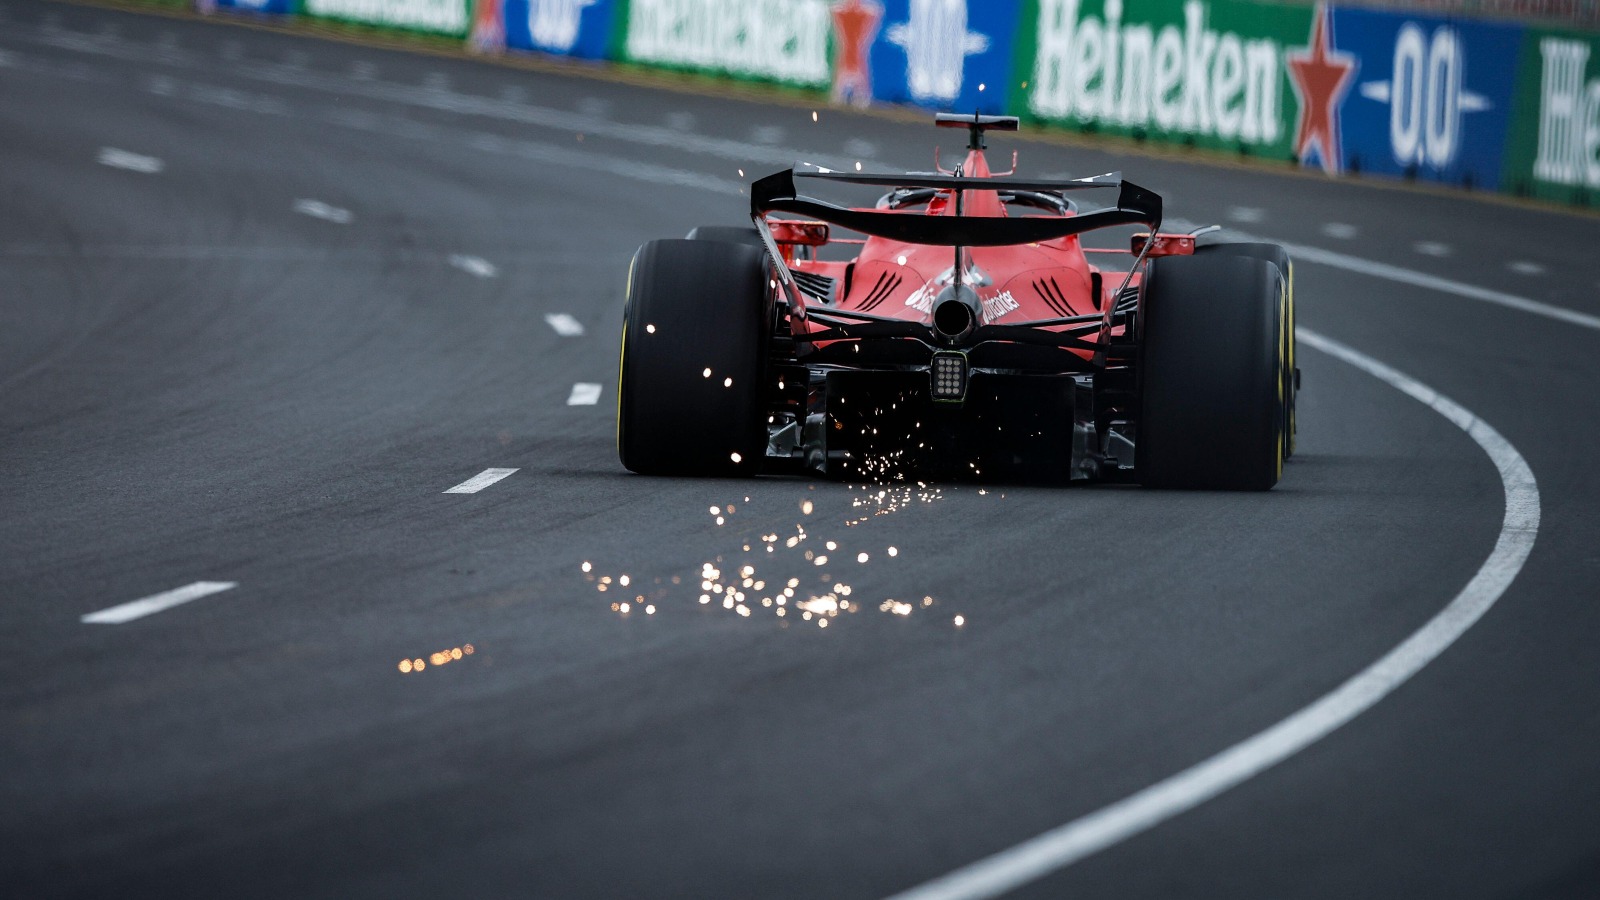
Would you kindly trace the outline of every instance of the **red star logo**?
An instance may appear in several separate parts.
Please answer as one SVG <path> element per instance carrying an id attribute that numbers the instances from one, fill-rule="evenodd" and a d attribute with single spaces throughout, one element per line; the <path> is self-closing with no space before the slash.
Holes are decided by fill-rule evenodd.
<path id="1" fill-rule="evenodd" d="M 468 43 L 469 48 L 479 52 L 496 53 L 505 51 L 505 41 L 501 0 L 479 0 L 475 5 L 474 18 Z"/>
<path id="2" fill-rule="evenodd" d="M 1322 167 L 1328 174 L 1338 174 L 1342 167 L 1338 111 L 1358 64 L 1353 54 L 1333 50 L 1330 42 L 1329 13 L 1319 4 L 1314 13 L 1311 33 L 1307 47 L 1285 54 L 1291 83 L 1301 102 L 1294 151 L 1304 165 L 1310 159 L 1309 152 L 1315 144 Z"/>
<path id="3" fill-rule="evenodd" d="M 883 14 L 883 6 L 876 0 L 844 0 L 830 7 L 836 43 L 833 94 L 834 101 L 848 101 L 860 106 L 866 106 L 873 99 L 870 72 L 870 47 L 878 31 Z"/>

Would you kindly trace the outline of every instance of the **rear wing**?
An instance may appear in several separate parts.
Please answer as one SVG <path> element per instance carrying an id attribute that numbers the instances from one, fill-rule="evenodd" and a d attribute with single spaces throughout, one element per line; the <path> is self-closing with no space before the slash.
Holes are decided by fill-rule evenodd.
<path id="1" fill-rule="evenodd" d="M 939 173 L 870 173 L 839 171 L 804 163 L 757 180 L 751 185 L 751 217 L 767 249 L 792 314 L 803 319 L 810 314 L 767 224 L 767 213 L 787 212 L 818 219 L 861 233 L 914 244 L 959 247 L 1019 245 L 1053 240 L 1105 227 L 1145 224 L 1153 235 L 1159 232 L 1163 203 L 1159 194 L 1121 179 L 1120 172 L 1073 180 L 1033 180 L 1008 177 L 976 177 Z M 795 181 L 798 176 L 846 183 L 907 188 L 931 188 L 958 192 L 971 190 L 994 191 L 1073 191 L 1097 188 L 1118 188 L 1117 205 L 1082 214 L 1044 217 L 934 216 L 912 211 L 851 209 L 799 194 Z M 1097 326 L 1095 365 L 1104 365 L 1117 303 L 1106 303 Z M 818 318 L 843 325 L 840 317 L 860 323 L 882 322 L 879 327 L 904 327 L 893 320 L 867 313 L 815 309 Z M 1006 127 L 1008 123 L 990 123 L 979 120 L 952 119 L 950 125 L 959 124 L 972 129 L 974 144 L 980 145 L 984 127 Z M 1121 296 L 1155 241 L 1145 240 L 1115 296 Z M 1033 325 L 1076 324 L 1075 319 Z M 1066 340 L 1062 335 L 1052 335 L 1051 340 Z"/>
<path id="2" fill-rule="evenodd" d="M 1162 209 L 1160 195 L 1120 178 L 1119 173 L 1072 180 L 1037 180 L 1002 177 L 968 177 L 930 173 L 866 173 L 838 171 L 807 164 L 799 164 L 758 180 L 751 186 L 751 214 L 758 224 L 769 212 L 787 212 L 819 219 L 869 235 L 915 244 L 942 246 L 998 246 L 1042 242 L 1111 226 L 1143 224 L 1158 232 Z M 1024 217 L 930 216 L 920 212 L 852 209 L 799 194 L 795 182 L 796 176 L 856 184 L 958 191 L 1073 191 L 1098 188 L 1119 188 L 1116 206 L 1067 217 Z"/>

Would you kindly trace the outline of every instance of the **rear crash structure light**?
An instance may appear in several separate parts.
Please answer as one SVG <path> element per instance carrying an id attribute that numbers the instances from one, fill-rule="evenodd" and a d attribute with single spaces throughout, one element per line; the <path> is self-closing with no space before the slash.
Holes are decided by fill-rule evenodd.
<path id="1" fill-rule="evenodd" d="M 1181 255 L 1193 255 L 1196 245 L 1195 236 L 1186 234 L 1156 233 L 1153 238 L 1147 231 L 1132 235 L 1131 246 L 1131 253 L 1136 256 L 1146 252 L 1145 247 L 1149 244 L 1147 256 L 1151 257 Z"/>
<path id="2" fill-rule="evenodd" d="M 795 244 L 809 246 L 822 246 L 829 242 L 830 234 L 830 226 L 826 222 L 811 220 L 789 220 L 768 218 L 767 223 L 772 232 L 774 241 L 780 244 Z"/>
<path id="3" fill-rule="evenodd" d="M 964 398 L 967 388 L 969 370 L 966 355 L 961 353 L 938 353 L 933 356 L 930 369 L 931 391 L 932 398 L 936 401 L 951 402 L 961 402 Z"/>

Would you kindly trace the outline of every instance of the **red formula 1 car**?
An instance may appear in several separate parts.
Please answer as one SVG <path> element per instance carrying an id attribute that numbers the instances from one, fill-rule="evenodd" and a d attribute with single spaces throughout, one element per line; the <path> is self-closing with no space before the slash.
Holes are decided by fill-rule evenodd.
<path id="1" fill-rule="evenodd" d="M 1197 245 L 1194 235 L 1160 233 L 1161 197 L 1113 175 L 1066 181 L 1025 180 L 991 172 L 984 153 L 986 131 L 1017 129 L 1015 117 L 939 115 L 937 124 L 968 129 L 967 157 L 955 171 L 883 175 L 799 165 L 751 184 L 752 227 L 700 227 L 683 240 L 654 240 L 637 251 L 629 274 L 619 386 L 618 441 L 622 465 L 644 475 L 731 475 L 809 471 L 835 477 L 1046 477 L 1137 482 L 1148 486 L 1264 490 L 1276 485 L 1295 439 L 1295 390 L 1292 273 L 1286 252 L 1274 244 Z M 795 180 L 890 187 L 870 208 L 845 207 L 800 195 Z M 1089 231 L 1132 226 L 1125 248 L 1086 249 L 1081 238 Z M 1084 212 L 1073 198 L 1094 190 L 1116 193 L 1115 205 Z"/>

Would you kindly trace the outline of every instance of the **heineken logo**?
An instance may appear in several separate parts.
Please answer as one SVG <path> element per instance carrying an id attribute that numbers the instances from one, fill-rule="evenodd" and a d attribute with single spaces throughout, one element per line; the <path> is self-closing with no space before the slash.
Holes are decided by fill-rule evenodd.
<path id="1" fill-rule="evenodd" d="M 1267 145 L 1280 139 L 1279 115 L 1282 56 L 1279 44 L 1269 39 L 1251 39 L 1207 27 L 1205 3 L 1195 0 L 1184 3 L 1182 26 L 1122 21 L 1122 0 L 1105 0 L 1103 17 L 1081 14 L 1081 0 L 1040 0 L 1036 53 L 1029 95 L 1029 108 L 1040 116 L 1187 133 Z"/>
<path id="2" fill-rule="evenodd" d="M 447 33 L 465 32 L 469 24 L 466 0 L 305 0 L 305 10 L 312 15 L 347 19 L 363 22 Z"/>
<path id="3" fill-rule="evenodd" d="M 827 48 L 831 22 L 828 0 L 631 0 L 626 35 L 626 54 L 635 61 L 721 71 L 800 84 L 826 86 L 832 81 Z"/>
<path id="4" fill-rule="evenodd" d="M 1538 180 L 1576 187 L 1600 188 L 1600 160 L 1595 157 L 1600 144 L 1600 79 L 1586 79 L 1590 48 L 1586 41 L 1546 37 L 1539 42 L 1542 65 L 1537 152 L 1533 173 Z"/>
<path id="5" fill-rule="evenodd" d="M 1315 160 L 1329 174 L 1340 174 L 1344 165 L 1338 110 L 1359 63 L 1353 55 L 1335 50 L 1332 45 L 1329 10 L 1319 5 L 1314 13 L 1308 45 L 1288 54 L 1286 61 L 1294 89 L 1300 100 L 1300 108 L 1294 144 L 1296 156 L 1306 165 Z"/>

